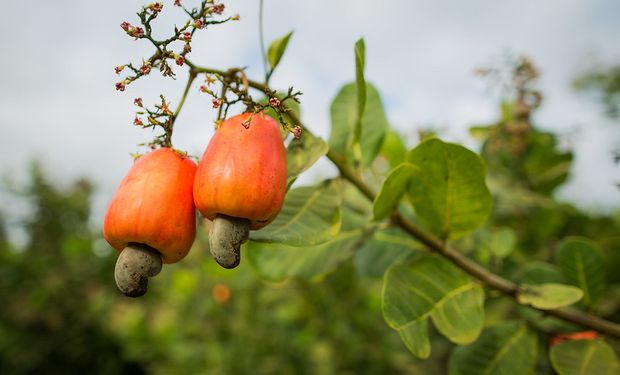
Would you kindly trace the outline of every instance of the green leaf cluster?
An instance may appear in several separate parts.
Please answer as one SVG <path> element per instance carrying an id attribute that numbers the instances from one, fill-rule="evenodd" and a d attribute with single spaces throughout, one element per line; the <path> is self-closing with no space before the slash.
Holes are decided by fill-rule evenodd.
<path id="1" fill-rule="evenodd" d="M 501 119 L 491 124 L 472 127 L 472 133 L 482 142 L 480 155 L 458 144 L 445 142 L 433 135 L 425 137 L 413 147 L 390 125 L 378 89 L 366 81 L 364 70 L 366 63 L 364 40 L 360 40 L 354 45 L 355 81 L 344 85 L 331 103 L 331 132 L 327 143 L 309 133 L 306 140 L 294 140 L 288 146 L 289 184 L 324 154 L 341 163 L 342 180 L 331 180 L 328 194 L 325 183 L 291 190 L 280 217 L 269 227 L 254 234 L 245 248 L 249 261 L 262 277 L 274 281 L 304 279 L 318 282 L 350 264 L 361 278 L 382 278 L 381 311 L 388 326 L 397 332 L 405 347 L 418 358 L 433 358 L 434 349 L 443 354 L 446 341 L 456 347 L 449 356 L 449 373 L 454 374 L 534 374 L 539 365 L 541 332 L 564 332 L 574 328 L 556 319 L 543 317 L 541 311 L 563 308 L 576 308 L 595 313 L 606 294 L 610 274 L 604 260 L 610 253 L 588 238 L 602 231 L 593 223 L 610 219 L 592 219 L 571 206 L 555 201 L 551 194 L 567 179 L 573 154 L 559 149 L 555 135 L 537 130 L 529 115 L 539 104 L 528 106 L 518 98 L 501 102 Z M 491 271 L 519 283 L 512 306 L 497 302 L 478 282 L 439 254 L 429 254 L 425 246 L 394 225 L 397 215 L 412 222 L 440 243 L 453 244 Z M 351 177 L 360 179 L 376 193 L 360 192 L 348 181 Z M 561 372 L 552 354 L 551 358 L 542 358 L 543 365 Z M 525 85 L 515 90 L 535 97 L 536 91 Z M 485 318 L 487 309 L 491 311 L 492 320 Z M 612 239 L 607 250 L 619 243 Z M 613 366 L 610 358 L 603 366 Z"/>

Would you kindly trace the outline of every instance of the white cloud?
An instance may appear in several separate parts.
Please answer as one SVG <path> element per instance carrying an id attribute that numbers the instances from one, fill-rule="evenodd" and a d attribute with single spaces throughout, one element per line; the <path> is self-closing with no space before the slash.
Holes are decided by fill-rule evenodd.
<path id="1" fill-rule="evenodd" d="M 463 2 L 431 1 L 301 1 L 265 0 L 265 33 L 267 42 L 295 29 L 289 49 L 272 83 L 284 88 L 292 84 L 303 91 L 303 120 L 321 136 L 329 136 L 329 104 L 342 84 L 354 78 L 353 42 L 363 35 L 367 46 L 367 78 L 380 88 L 390 121 L 413 138 L 418 128 L 429 124 L 447 128 L 448 138 L 464 140 L 468 124 L 490 121 L 496 113 L 495 97 L 487 95 L 483 85 L 471 75 L 474 68 L 507 50 L 531 54 L 543 73 L 541 84 L 548 100 L 536 119 L 545 128 L 567 134 L 577 124 L 588 124 L 579 138 L 574 140 L 577 156 L 574 179 L 561 196 L 599 206 L 618 206 L 617 192 L 610 182 L 618 177 L 618 167 L 610 163 L 609 150 L 618 144 L 617 129 L 606 125 L 599 106 L 570 92 L 569 82 L 593 50 L 602 62 L 617 62 L 620 54 L 616 36 L 620 30 L 616 15 L 620 13 L 620 3 L 613 0 L 583 1 L 575 0 L 487 2 L 482 0 Z M 137 150 L 136 144 L 149 140 L 151 134 L 131 126 L 133 97 L 140 96 L 150 103 L 163 93 L 175 104 L 183 88 L 183 75 L 176 81 L 152 77 L 138 81 L 124 93 L 114 92 L 114 66 L 149 55 L 148 45 L 125 37 L 118 25 L 125 20 L 136 22 L 135 12 L 143 2 L 118 0 L 102 4 L 90 2 L 37 2 L 36 8 L 27 2 L 8 2 L 0 14 L 0 32 L 6 36 L 4 50 L 9 52 L 0 62 L 0 150 L 0 173 L 24 174 L 24 167 L 32 157 L 39 156 L 61 181 L 88 174 L 99 186 L 98 204 L 99 214 L 131 162 L 128 154 Z M 242 21 L 212 28 L 195 39 L 192 60 L 211 67 L 248 66 L 250 76 L 261 77 L 262 67 L 258 43 L 257 1 L 230 0 L 226 10 L 241 13 Z M 177 146 L 200 155 L 212 131 L 213 112 L 207 99 L 193 90 L 178 123 L 175 139 Z M 159 26 L 171 29 L 177 14 L 169 1 Z M 307 177 L 309 181 L 323 173 L 320 166 Z"/>

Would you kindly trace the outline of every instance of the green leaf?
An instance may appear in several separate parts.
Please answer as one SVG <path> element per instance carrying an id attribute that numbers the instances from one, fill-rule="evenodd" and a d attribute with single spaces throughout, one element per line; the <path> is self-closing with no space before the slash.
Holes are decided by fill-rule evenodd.
<path id="1" fill-rule="evenodd" d="M 420 144 L 409 153 L 408 161 L 422 169 L 421 178 L 413 180 L 410 184 L 409 194 L 418 216 L 429 228 L 432 232 L 445 239 L 453 239 L 464 235 L 472 231 L 485 222 L 491 210 L 492 197 L 485 183 L 485 169 L 482 159 L 471 151 L 459 145 L 449 143 L 445 143 L 438 139 L 430 139 Z"/>
<path id="2" fill-rule="evenodd" d="M 539 285 L 542 284 L 566 284 L 566 280 L 559 270 L 558 267 L 552 264 L 539 261 L 530 262 L 525 265 L 516 273 L 515 278 L 519 284 Z M 566 323 L 543 312 L 526 306 L 522 305 L 517 308 L 518 313 L 527 320 L 534 321 L 541 327 L 553 331 L 562 331 L 567 329 Z"/>
<path id="3" fill-rule="evenodd" d="M 449 375 L 492 375 L 499 374 L 522 375 L 534 375 L 537 353 L 537 339 L 535 334 L 524 325 L 510 323 L 495 326 L 485 329 L 478 340 L 472 344 L 454 349 L 449 362 Z"/>
<path id="4" fill-rule="evenodd" d="M 331 240 L 339 231 L 341 223 L 341 214 L 340 205 L 341 201 L 340 190 L 337 181 L 328 180 L 316 186 L 295 188 L 287 193 L 282 210 L 272 223 L 260 230 L 251 232 L 250 238 L 255 241 L 277 243 L 282 243 L 292 246 L 306 246 L 319 244 Z"/>
<path id="5" fill-rule="evenodd" d="M 380 154 L 384 156 L 388 161 L 391 168 L 393 168 L 398 165 L 405 161 L 407 150 L 404 142 L 400 134 L 392 130 L 388 130 L 385 134 L 384 140 L 380 152 Z"/>
<path id="6" fill-rule="evenodd" d="M 578 340 L 566 341 L 552 347 L 549 354 L 551 363 L 555 371 L 560 375 L 615 375 L 620 373 L 620 365 L 617 357 L 612 348 L 600 338 L 596 340 Z"/>
<path id="7" fill-rule="evenodd" d="M 585 238 L 574 237 L 570 237 L 561 242 L 555 253 L 555 260 L 569 283 L 578 287 L 584 292 L 583 301 L 584 305 L 590 308 L 594 308 L 601 298 L 603 294 L 605 286 L 605 262 L 600 249 L 597 244 Z"/>
<path id="8" fill-rule="evenodd" d="M 578 288 L 571 286 L 553 283 L 545 283 L 547 284 L 533 285 L 525 284 L 521 286 L 517 298 L 519 303 L 532 306 L 541 309 L 553 309 L 570 305 L 580 300 L 583 296 L 583 292 Z"/>
<path id="9" fill-rule="evenodd" d="M 361 137 L 362 123 L 367 97 L 366 92 L 366 84 L 364 76 L 365 60 L 365 44 L 362 38 L 355 43 L 354 52 L 355 52 L 356 74 L 357 100 L 357 118 L 354 136 L 354 144 L 358 143 Z"/>
<path id="10" fill-rule="evenodd" d="M 382 297 L 384 318 L 390 327 L 399 330 L 410 323 L 424 320 L 430 317 L 439 331 L 454 343 L 461 344 L 472 342 L 478 337 L 484 322 L 484 293 L 480 285 L 472 281 L 468 276 L 451 264 L 437 256 L 421 254 L 410 262 L 394 265 L 386 272 Z"/>
<path id="11" fill-rule="evenodd" d="M 423 249 L 421 245 L 403 232 L 398 228 L 389 228 L 375 231 L 372 236 L 361 248 L 357 250 L 354 258 L 354 262 L 357 272 L 362 276 L 366 276 L 373 277 L 382 276 L 391 265 L 403 261 L 417 252 Z"/>
<path id="12" fill-rule="evenodd" d="M 386 218 L 394 211 L 402 197 L 406 193 L 409 184 L 413 176 L 421 173 L 420 169 L 414 165 L 409 163 L 403 163 L 392 170 L 385 180 L 380 190 L 375 199 L 373 207 L 374 219 L 378 221 Z"/>
<path id="13" fill-rule="evenodd" d="M 370 221 L 372 217 L 372 209 L 373 207 L 372 202 L 351 183 L 346 180 L 341 180 L 342 186 L 343 207 L 347 207 L 358 214 L 358 216 L 363 217 L 364 224 Z"/>
<path id="14" fill-rule="evenodd" d="M 572 162 L 573 157 L 571 152 L 563 153 L 558 150 L 556 137 L 553 133 L 539 132 L 534 132 L 529 134 L 528 145 L 528 150 L 525 156 L 524 170 L 526 173 L 528 182 L 532 189 L 549 195 L 554 189 L 564 183 L 568 177 Z"/>
<path id="15" fill-rule="evenodd" d="M 243 250 L 247 255 L 248 262 L 253 266 L 260 276 L 266 279 L 277 281 L 293 277 L 308 279 L 313 279 L 331 272 L 341 263 L 352 256 L 353 252 L 360 241 L 363 233 L 362 228 L 340 232 L 333 240 L 315 246 L 301 247 L 290 246 L 283 244 L 273 244 L 249 241 L 244 245 Z"/>
<path id="16" fill-rule="evenodd" d="M 357 97 L 357 83 L 351 83 L 344 86 L 337 95 L 330 108 L 332 127 L 329 142 L 330 148 L 341 155 L 346 156 L 348 161 L 355 160 L 352 149 L 354 132 L 358 116 L 357 111 L 358 106 Z M 366 88 L 366 105 L 362 119 L 360 144 L 361 148 L 361 166 L 368 166 L 373 162 L 381 147 L 385 133 L 388 128 L 388 123 L 378 91 L 368 82 Z"/>
<path id="17" fill-rule="evenodd" d="M 268 62 L 270 66 L 270 70 L 273 72 L 279 63 L 285 51 L 290 38 L 294 32 L 292 31 L 280 38 L 273 41 L 269 47 L 267 54 Z"/>
<path id="18" fill-rule="evenodd" d="M 318 159 L 326 154 L 329 148 L 328 146 L 321 138 L 313 136 L 312 134 L 307 132 L 299 139 L 292 139 L 287 148 L 286 158 L 287 170 L 287 186 L 290 186 L 296 179 L 298 175 L 299 175 L 311 167 Z"/>
<path id="19" fill-rule="evenodd" d="M 401 328 L 398 332 L 402 340 L 411 353 L 418 357 L 424 359 L 430 356 L 431 347 L 428 335 L 428 324 L 426 319 L 418 321 L 413 321 Z"/>

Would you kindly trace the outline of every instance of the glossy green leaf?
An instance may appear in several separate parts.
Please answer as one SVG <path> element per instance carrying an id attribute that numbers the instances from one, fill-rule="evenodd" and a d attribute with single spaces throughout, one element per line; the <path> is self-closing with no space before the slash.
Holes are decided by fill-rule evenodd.
<path id="1" fill-rule="evenodd" d="M 553 309 L 570 305 L 580 300 L 583 296 L 583 292 L 578 288 L 571 286 L 553 283 L 548 283 L 544 284 L 534 285 L 525 284 L 520 286 L 520 290 L 517 296 L 517 299 L 519 303 L 532 306 L 541 309 Z"/>
<path id="2" fill-rule="evenodd" d="M 600 249 L 596 243 L 584 238 L 571 237 L 564 240 L 558 247 L 555 253 L 555 262 L 559 267 L 569 283 L 578 287 L 584 292 L 583 300 L 584 306 L 592 307 L 596 306 L 603 294 L 605 286 L 605 263 Z"/>
<path id="3" fill-rule="evenodd" d="M 268 49 L 267 56 L 268 61 L 271 71 L 275 70 L 281 59 L 285 51 L 288 44 L 289 40 L 293 33 L 293 31 L 289 32 L 289 33 L 282 37 L 273 41 Z"/>
<path id="4" fill-rule="evenodd" d="M 286 152 L 287 174 L 287 187 L 294 182 L 298 175 L 310 168 L 318 159 L 326 154 L 329 148 L 327 144 L 320 138 L 306 132 L 300 139 L 293 139 L 289 144 Z"/>
<path id="5" fill-rule="evenodd" d="M 406 346 L 416 357 L 424 359 L 430 357 L 431 347 L 428 335 L 428 324 L 426 319 L 417 321 L 413 321 L 398 330 L 400 337 Z"/>
<path id="6" fill-rule="evenodd" d="M 535 333 L 528 329 L 526 325 L 519 325 L 510 323 L 495 326 L 485 329 L 478 340 L 470 345 L 454 348 L 449 363 L 449 375 L 534 375 L 537 353 L 537 339 Z"/>
<path id="7" fill-rule="evenodd" d="M 405 143 L 399 133 L 393 130 L 388 130 L 385 134 L 384 140 L 380 152 L 380 154 L 386 158 L 391 168 L 393 168 L 405 161 L 406 157 L 407 151 Z"/>
<path id="8" fill-rule="evenodd" d="M 445 143 L 438 139 L 430 139 L 420 144 L 409 153 L 408 161 L 422 169 L 421 177 L 410 183 L 409 194 L 418 216 L 428 227 L 432 232 L 444 239 L 453 239 L 464 235 L 474 230 L 485 222 L 491 210 L 492 197 L 485 183 L 485 169 L 482 159 L 471 151 L 459 145 L 449 143 Z"/>
<path id="9" fill-rule="evenodd" d="M 408 186 L 413 176 L 421 173 L 419 168 L 410 163 L 403 163 L 392 170 L 385 180 L 380 190 L 375 199 L 373 207 L 374 219 L 377 220 L 382 220 L 389 216 L 397 206 L 402 197 L 408 189 Z"/>
<path id="10" fill-rule="evenodd" d="M 424 320 L 430 317 L 439 331 L 450 340 L 458 344 L 465 344 L 473 341 L 478 337 L 484 322 L 484 293 L 480 285 L 472 281 L 468 276 L 448 262 L 434 255 L 419 255 L 409 262 L 392 266 L 386 273 L 384 281 L 383 298 L 383 312 L 384 318 L 390 327 L 399 330 L 410 323 Z"/>
<path id="11" fill-rule="evenodd" d="M 255 241 L 263 242 L 282 243 L 293 246 L 307 246 L 314 245 L 329 241 L 338 233 L 341 223 L 341 212 L 340 205 L 341 201 L 339 183 L 333 180 L 328 180 L 316 186 L 295 188 L 287 193 L 282 210 L 272 223 L 260 230 L 251 232 L 250 238 Z"/>
<path id="12" fill-rule="evenodd" d="M 357 99 L 357 83 L 351 83 L 344 86 L 337 95 L 330 108 L 332 127 L 329 142 L 330 148 L 342 155 L 346 156 L 348 161 L 354 160 L 352 148 L 357 117 L 358 104 Z M 380 150 L 385 133 L 388 127 L 388 123 L 378 91 L 368 82 L 366 88 L 366 104 L 362 119 L 360 144 L 361 148 L 361 166 L 367 166 L 371 164 Z"/>
<path id="13" fill-rule="evenodd" d="M 422 246 L 398 228 L 388 228 L 375 231 L 370 239 L 366 241 L 362 247 L 356 251 L 354 261 L 358 274 L 364 276 L 375 277 L 382 276 L 391 265 L 402 261 L 414 255 L 416 251 L 422 250 Z"/>
<path id="14" fill-rule="evenodd" d="M 296 247 L 283 244 L 277 244 L 249 241 L 243 246 L 242 251 L 246 254 L 246 258 L 261 277 L 275 281 L 282 280 L 292 277 L 297 277 L 307 279 L 313 279 L 331 272 L 341 263 L 351 257 L 357 244 L 361 241 L 362 229 L 356 229 L 340 232 L 333 240 L 314 246 Z"/>
<path id="15" fill-rule="evenodd" d="M 620 374 L 620 365 L 618 359 L 611 346 L 600 339 L 596 340 L 580 340 L 566 341 L 552 347 L 549 354 L 551 363 L 555 371 L 560 375 L 615 375 Z"/>
<path id="16" fill-rule="evenodd" d="M 566 284 L 566 280 L 559 270 L 559 268 L 553 264 L 547 263 L 540 261 L 529 262 L 516 272 L 515 279 L 520 285 L 525 284 L 533 285 L 550 284 Z M 567 329 L 566 324 L 562 321 L 548 315 L 542 311 L 536 310 L 524 305 L 522 305 L 517 308 L 519 315 L 528 320 L 535 321 L 539 327 L 553 331 L 562 331 Z"/>

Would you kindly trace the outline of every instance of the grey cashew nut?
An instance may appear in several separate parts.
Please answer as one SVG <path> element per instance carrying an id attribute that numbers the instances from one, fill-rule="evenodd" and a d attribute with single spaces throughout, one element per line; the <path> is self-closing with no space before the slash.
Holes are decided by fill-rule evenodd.
<path id="1" fill-rule="evenodd" d="M 236 218 L 221 214 L 218 214 L 213 221 L 209 233 L 209 246 L 211 254 L 218 264 L 225 268 L 234 268 L 238 266 L 240 262 L 240 246 L 248 239 L 250 227 L 250 221 L 246 219 Z"/>
<path id="2" fill-rule="evenodd" d="M 162 260 L 160 255 L 155 249 L 143 244 L 130 243 L 120 254 L 117 260 L 115 268 L 115 279 L 117 286 L 124 295 L 131 297 L 139 297 L 143 295 L 147 292 L 148 278 L 155 276 L 161 271 L 162 265 Z"/>

